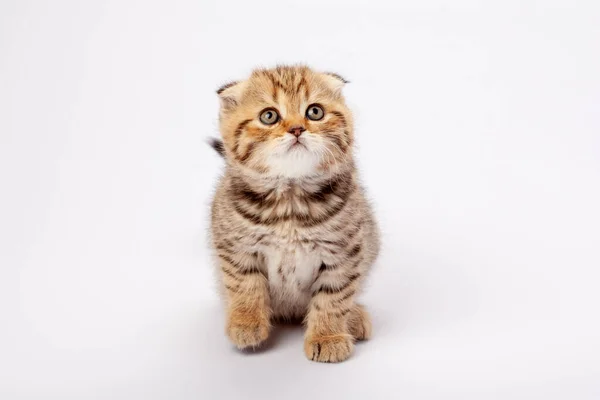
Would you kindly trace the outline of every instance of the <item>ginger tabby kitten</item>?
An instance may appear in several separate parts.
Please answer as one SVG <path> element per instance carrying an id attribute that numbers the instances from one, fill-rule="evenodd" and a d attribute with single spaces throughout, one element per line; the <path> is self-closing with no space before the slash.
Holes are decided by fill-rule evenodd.
<path id="1" fill-rule="evenodd" d="M 211 144 L 226 160 L 225 174 L 221 177 L 212 205 L 211 239 L 217 259 L 227 312 L 226 334 L 239 349 L 257 347 L 267 339 L 274 320 L 303 319 L 306 329 L 304 349 L 308 359 L 323 362 L 338 362 L 347 359 L 353 351 L 354 341 L 368 339 L 371 334 L 370 318 L 364 307 L 355 301 L 360 287 L 379 250 L 379 234 L 371 209 L 357 180 L 357 173 L 353 158 L 353 121 L 341 92 L 346 81 L 336 74 L 320 73 L 303 66 L 281 66 L 274 69 L 256 69 L 247 80 L 228 84 L 217 90 L 221 103 L 219 122 L 222 139 Z"/>

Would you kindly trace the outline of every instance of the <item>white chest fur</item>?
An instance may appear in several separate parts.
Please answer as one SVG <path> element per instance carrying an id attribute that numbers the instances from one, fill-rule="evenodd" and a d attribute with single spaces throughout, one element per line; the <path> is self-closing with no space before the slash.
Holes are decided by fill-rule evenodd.
<path id="1" fill-rule="evenodd" d="M 268 248 L 265 254 L 272 307 L 275 315 L 284 316 L 299 316 L 304 314 L 311 297 L 311 287 L 317 277 L 321 261 L 321 257 L 318 251 L 307 246 L 287 244 L 287 246 Z"/>

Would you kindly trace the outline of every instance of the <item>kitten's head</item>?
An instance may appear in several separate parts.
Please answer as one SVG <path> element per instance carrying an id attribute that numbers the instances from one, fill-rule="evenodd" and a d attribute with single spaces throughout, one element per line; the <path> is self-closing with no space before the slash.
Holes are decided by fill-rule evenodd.
<path id="1" fill-rule="evenodd" d="M 352 116 L 344 101 L 341 90 L 346 81 L 336 74 L 320 73 L 303 66 L 255 70 L 247 80 L 228 84 L 217 90 L 221 101 L 220 126 L 226 156 L 230 163 L 262 174 L 295 178 L 331 171 L 351 161 L 353 137 Z"/>

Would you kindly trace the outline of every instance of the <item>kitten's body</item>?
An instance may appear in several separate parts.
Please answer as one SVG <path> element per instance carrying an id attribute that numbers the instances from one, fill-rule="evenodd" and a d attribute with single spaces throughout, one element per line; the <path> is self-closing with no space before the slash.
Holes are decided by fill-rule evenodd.
<path id="1" fill-rule="evenodd" d="M 227 165 L 214 199 L 212 213 L 212 237 L 220 268 L 228 309 L 228 335 L 239 348 L 259 345 L 267 337 L 272 319 L 304 319 L 307 325 L 305 348 L 308 357 L 318 361 L 340 361 L 350 356 L 353 340 L 366 339 L 370 333 L 370 322 L 364 309 L 354 301 L 360 285 L 377 255 L 379 244 L 377 228 L 369 206 L 357 181 L 352 154 L 352 131 L 351 116 L 339 92 L 340 77 L 315 73 L 303 66 L 256 71 L 248 81 L 225 88 L 220 94 L 222 99 L 221 127 L 224 153 Z M 282 114 L 276 124 L 266 125 L 254 120 L 263 107 L 272 107 Z M 322 119 L 314 121 L 300 117 L 309 104 L 317 102 L 326 112 Z M 307 130 L 299 136 L 288 134 L 298 123 Z M 291 139 L 303 145 L 289 145 Z"/>
<path id="2" fill-rule="evenodd" d="M 236 190 L 235 178 L 228 171 L 221 181 L 214 203 L 214 233 L 219 239 L 222 235 L 230 238 L 227 244 L 224 239 L 214 241 L 235 255 L 256 252 L 260 254 L 259 269 L 268 279 L 272 313 L 274 318 L 295 319 L 304 317 L 313 292 L 325 281 L 335 287 L 338 275 L 359 273 L 364 276 L 376 256 L 378 247 L 378 240 L 373 218 L 366 203 L 361 189 L 353 182 L 340 182 L 344 187 L 336 188 L 329 179 L 315 179 L 315 185 L 306 185 L 294 180 L 278 179 L 260 183 L 264 192 L 277 192 L 278 204 L 271 207 L 260 207 L 263 213 L 279 217 L 283 220 L 275 222 L 273 217 L 267 224 L 256 224 L 235 211 L 236 201 L 227 193 Z M 286 218 L 302 208 L 303 196 L 311 195 L 303 190 L 305 186 L 333 188 L 332 193 L 326 196 L 336 197 L 335 201 L 342 202 L 337 194 L 343 190 L 347 199 L 338 213 L 326 221 L 311 226 Z M 275 207 L 279 212 L 270 214 Z M 333 265 L 342 264 L 334 270 Z M 350 248 L 350 254 L 343 251 Z M 303 195 L 293 195 L 297 191 Z"/>

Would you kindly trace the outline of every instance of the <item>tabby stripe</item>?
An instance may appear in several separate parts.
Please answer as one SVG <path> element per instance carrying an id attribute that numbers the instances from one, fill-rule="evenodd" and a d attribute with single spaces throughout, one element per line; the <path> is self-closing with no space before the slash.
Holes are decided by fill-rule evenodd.
<path id="1" fill-rule="evenodd" d="M 215 245 L 216 249 L 224 251 L 230 251 L 230 249 L 220 244 Z"/>
<path id="2" fill-rule="evenodd" d="M 253 238 L 255 241 L 254 246 L 259 244 L 267 235 L 266 234 L 262 234 L 257 237 L 258 238 Z"/>
<path id="3" fill-rule="evenodd" d="M 241 207 L 240 207 L 238 203 L 234 203 L 234 210 L 241 216 L 245 219 L 257 225 L 261 225 L 264 223 L 263 222 L 262 218 L 258 215 L 253 214 L 248 212 Z"/>
<path id="4" fill-rule="evenodd" d="M 266 130 L 260 129 L 255 132 L 252 133 L 252 135 L 253 139 L 257 142 L 262 142 L 267 141 L 270 137 L 270 132 Z"/>
<path id="5" fill-rule="evenodd" d="M 265 225 L 267 226 L 276 224 L 282 222 L 296 220 L 300 221 L 311 217 L 308 215 L 273 215 L 275 210 L 266 208 L 264 208 L 257 211 L 249 210 L 245 207 L 241 206 L 245 203 L 242 201 L 238 201 L 233 203 L 235 211 L 247 220 L 258 225 Z M 263 215 L 267 215 L 264 218 Z"/>
<path id="6" fill-rule="evenodd" d="M 320 293 L 333 294 L 339 293 L 343 291 L 349 287 L 353 282 L 361 276 L 359 272 L 348 277 L 348 281 L 345 284 L 338 288 L 333 287 L 329 285 L 323 285 L 317 290 L 316 294 Z"/>
<path id="7" fill-rule="evenodd" d="M 328 270 L 328 266 L 324 263 L 322 262 L 319 269 L 319 273 L 320 273 L 326 270 L 327 268 Z"/>
<path id="8" fill-rule="evenodd" d="M 362 227 L 362 225 L 359 225 L 358 228 L 355 229 L 349 233 L 345 234 L 347 235 L 345 236 L 348 242 L 352 240 L 361 229 Z"/>
<path id="9" fill-rule="evenodd" d="M 319 244 L 326 245 L 332 247 L 338 248 L 347 246 L 348 242 L 348 238 L 343 238 L 341 239 L 336 241 L 332 240 L 317 240 L 319 239 L 311 240 L 305 240 L 302 242 L 318 242 Z"/>
<path id="10" fill-rule="evenodd" d="M 353 258 L 359 254 L 361 250 L 361 246 L 362 245 L 358 244 L 354 246 L 348 254 L 347 256 L 349 260 L 350 259 Z"/>
<path id="11" fill-rule="evenodd" d="M 260 272 L 258 269 L 252 267 L 249 269 L 242 266 L 238 263 L 228 256 L 223 254 L 219 254 L 219 257 L 237 269 L 239 273 L 243 275 L 256 274 Z"/>
<path id="12" fill-rule="evenodd" d="M 344 222 L 341 224 L 337 224 L 331 227 L 332 232 L 341 234 L 342 236 L 346 237 L 345 229 L 352 227 L 356 227 L 360 228 L 360 226 L 355 222 L 350 226 L 349 227 L 348 222 Z M 358 224 L 362 224 L 362 221 L 359 221 Z"/>
<path id="13" fill-rule="evenodd" d="M 342 310 L 330 313 L 331 316 L 337 317 L 341 317 L 346 315 L 352 310 L 348 308 Z"/>
<path id="14" fill-rule="evenodd" d="M 250 208 L 255 207 L 258 211 L 262 213 L 268 210 L 272 210 L 273 208 L 277 206 L 277 200 L 272 198 L 268 198 L 263 194 L 251 191 L 237 191 L 233 196 L 238 203 L 242 203 L 246 208 Z"/>
<path id="15" fill-rule="evenodd" d="M 292 221 L 296 221 L 301 227 L 309 228 L 323 223 L 332 218 L 342 210 L 348 201 L 343 201 L 333 207 L 324 215 L 318 217 L 314 217 L 310 215 L 294 215 L 274 216 L 270 216 L 264 219 L 259 215 L 250 212 L 246 210 L 237 203 L 234 203 L 234 210 L 245 219 L 257 225 L 265 225 L 267 226 L 276 224 L 281 222 Z"/>
<path id="16" fill-rule="evenodd" d="M 267 71 L 267 76 L 272 82 L 275 87 L 285 92 L 285 93 L 289 93 L 288 92 L 283 84 L 272 74 L 268 72 Z"/>
<path id="17" fill-rule="evenodd" d="M 332 140 L 333 140 L 340 150 L 344 151 L 347 149 L 347 145 L 342 141 L 339 135 L 331 133 L 332 134 L 327 133 L 329 134 L 324 135 Z"/>
<path id="18" fill-rule="evenodd" d="M 247 119 L 238 124 L 238 125 L 234 133 L 236 140 L 240 137 L 245 127 L 248 123 L 252 121 L 251 119 Z"/>
<path id="19" fill-rule="evenodd" d="M 217 243 L 215 247 L 220 250 L 227 251 L 232 251 L 233 247 L 234 249 L 234 244 L 230 241 L 227 239 L 226 239 L 221 242 Z"/>
<path id="20" fill-rule="evenodd" d="M 344 130 L 344 133 L 348 140 L 347 140 L 348 142 L 348 146 L 351 146 L 353 142 L 353 140 L 350 134 L 347 130 Z"/>
<path id="21" fill-rule="evenodd" d="M 274 197 L 272 190 L 264 193 L 260 193 L 253 190 L 245 184 L 240 184 L 236 183 L 232 184 L 231 191 L 236 198 L 264 208 L 274 207 L 280 201 Z M 352 189 L 352 185 L 346 185 L 342 186 L 340 182 L 335 181 L 323 185 L 318 191 L 311 193 L 304 192 L 304 196 L 299 197 L 299 200 L 303 200 L 307 202 L 322 203 L 329 201 L 333 195 L 343 199 L 349 195 Z M 281 199 L 282 202 L 286 200 Z"/>
<path id="22" fill-rule="evenodd" d="M 351 269 L 356 269 L 364 259 L 363 257 L 359 257 L 354 263 Z"/>
<path id="23" fill-rule="evenodd" d="M 234 132 L 234 140 L 233 153 L 236 154 L 239 146 L 239 140 L 242 133 L 245 127 L 248 123 L 252 121 L 251 119 L 246 119 L 239 124 Z"/>
<path id="24" fill-rule="evenodd" d="M 228 256 L 220 253 L 218 256 L 231 265 L 239 269 L 241 269 L 240 265 Z"/>
<path id="25" fill-rule="evenodd" d="M 231 193 L 239 200 L 245 200 L 253 204 L 264 206 L 268 205 L 271 206 L 275 204 L 275 200 L 271 198 L 271 199 L 268 198 L 272 196 L 273 190 L 270 190 L 264 193 L 260 193 L 255 191 L 243 180 L 238 178 L 233 180 L 231 186 Z"/>
<path id="26" fill-rule="evenodd" d="M 327 270 L 332 270 L 329 268 L 335 268 L 335 266 L 329 266 L 322 262 L 319 268 L 315 281 L 319 279 L 322 273 L 326 271 Z"/>
<path id="27" fill-rule="evenodd" d="M 222 271 L 228 276 L 238 282 L 240 282 L 243 280 L 237 276 L 233 273 L 227 269 L 225 268 L 221 268 Z"/>
<path id="28" fill-rule="evenodd" d="M 232 179 L 230 187 L 230 191 L 233 197 L 237 200 L 247 202 L 260 208 L 260 211 L 267 211 L 264 209 L 275 207 L 279 201 L 285 202 L 285 199 L 277 199 L 274 194 L 274 190 L 269 190 L 265 192 L 258 192 L 254 190 L 242 179 L 237 177 Z M 347 173 L 337 177 L 335 180 L 329 181 L 323 184 L 314 192 L 305 192 L 297 198 L 306 202 L 321 203 L 331 201 L 332 196 L 336 196 L 343 200 L 354 190 L 354 184 L 343 184 L 346 182 L 351 182 L 351 174 Z"/>
<path id="29" fill-rule="evenodd" d="M 321 224 L 327 221 L 332 218 L 344 209 L 348 201 L 349 195 L 353 192 L 350 192 L 348 196 L 341 202 L 337 204 L 333 207 L 324 215 L 320 216 L 316 218 L 304 218 L 301 220 L 299 219 L 300 224 L 304 227 L 313 227 L 316 225 Z"/>
<path id="30" fill-rule="evenodd" d="M 331 111 L 332 114 L 338 117 L 341 121 L 344 127 L 348 126 L 347 125 L 347 123 L 346 119 L 342 113 L 338 111 Z"/>
<path id="31" fill-rule="evenodd" d="M 250 142 L 245 152 L 239 159 L 242 163 L 245 163 L 248 159 L 254 150 L 255 146 L 256 146 L 256 142 Z"/>
<path id="32" fill-rule="evenodd" d="M 237 293 L 239 292 L 239 285 L 235 287 L 235 288 L 229 285 L 226 284 L 224 285 L 226 289 L 232 292 Z"/>
<path id="33" fill-rule="evenodd" d="M 340 299 L 336 300 L 336 303 L 342 303 L 346 300 L 355 295 L 356 291 L 355 290 L 351 290 L 342 297 Z"/>
<path id="34" fill-rule="evenodd" d="M 248 202 L 260 205 L 264 205 L 267 199 L 268 194 L 264 194 L 260 193 L 254 191 L 249 188 L 245 188 L 236 193 L 240 194 L 241 199 L 248 201 Z M 274 201 L 269 202 L 274 204 Z"/>
<path id="35" fill-rule="evenodd" d="M 344 183 L 350 181 L 350 174 L 345 174 L 333 180 L 325 183 L 316 191 L 312 193 L 308 193 L 306 197 L 308 201 L 318 202 L 322 202 L 326 201 L 328 197 L 332 195 L 336 195 L 341 198 L 345 197 L 351 189 L 352 185 L 350 184 L 344 185 Z"/>
<path id="36" fill-rule="evenodd" d="M 319 273 L 320 273 L 326 270 L 328 271 L 332 271 L 338 268 L 340 266 L 338 265 L 328 265 L 323 262 L 322 262 L 319 269 Z"/>
<path id="37" fill-rule="evenodd" d="M 347 203 L 349 198 L 356 188 L 352 185 L 352 190 L 349 190 L 340 201 L 333 205 L 328 209 L 326 209 L 326 213 L 317 217 L 305 214 L 285 215 L 271 215 L 265 218 L 245 209 L 240 205 L 244 202 L 239 199 L 233 202 L 234 209 L 239 215 L 253 223 L 259 225 L 272 225 L 281 222 L 294 220 L 303 227 L 312 227 L 325 222 L 332 218 L 344 209 Z M 265 211 L 264 209 L 260 211 Z"/>
<path id="38" fill-rule="evenodd" d="M 304 88 L 306 91 L 307 82 L 304 76 L 302 76 L 299 83 L 298 84 L 296 88 L 296 94 L 299 95 L 302 88 Z"/>

